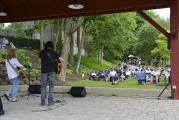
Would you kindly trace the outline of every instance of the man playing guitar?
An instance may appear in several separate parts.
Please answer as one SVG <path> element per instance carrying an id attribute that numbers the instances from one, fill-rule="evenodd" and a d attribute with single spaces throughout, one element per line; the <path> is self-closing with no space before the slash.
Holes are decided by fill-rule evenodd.
<path id="1" fill-rule="evenodd" d="M 55 77 L 56 69 L 57 63 L 56 65 L 56 60 L 57 60 L 61 63 L 59 64 L 58 62 L 58 67 L 63 61 L 63 60 L 58 53 L 53 50 L 54 49 L 54 45 L 53 45 L 52 41 L 48 41 L 45 45 L 45 49 L 44 49 L 40 51 L 39 57 L 41 61 L 41 104 L 43 107 L 46 103 L 46 90 L 47 84 L 49 84 L 49 88 L 48 101 L 48 105 L 50 106 L 54 104 L 53 102 L 54 92 Z"/>

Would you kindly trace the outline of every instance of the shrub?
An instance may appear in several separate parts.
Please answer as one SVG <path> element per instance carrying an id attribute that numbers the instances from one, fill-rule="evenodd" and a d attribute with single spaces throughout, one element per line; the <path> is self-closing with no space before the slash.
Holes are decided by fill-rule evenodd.
<path id="1" fill-rule="evenodd" d="M 92 69 L 99 71 L 99 70 L 103 69 L 107 69 L 108 67 L 112 67 L 115 65 L 112 63 L 104 60 L 103 64 L 98 63 L 96 58 L 95 57 L 87 56 L 82 56 L 81 61 L 80 72 L 83 72 L 88 71 Z M 77 61 L 77 56 L 75 56 L 75 61 Z"/>
<path id="2" fill-rule="evenodd" d="M 4 61 L 6 57 L 6 52 L 4 50 L 0 50 L 0 62 Z"/>

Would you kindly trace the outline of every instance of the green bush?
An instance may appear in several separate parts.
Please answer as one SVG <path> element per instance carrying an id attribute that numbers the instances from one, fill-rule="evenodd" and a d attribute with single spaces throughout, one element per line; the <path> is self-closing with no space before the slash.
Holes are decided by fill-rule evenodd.
<path id="1" fill-rule="evenodd" d="M 67 69 L 67 74 L 72 75 L 73 74 L 73 70 L 71 69 Z"/>
<path id="2" fill-rule="evenodd" d="M 0 62 L 4 61 L 6 57 L 6 52 L 4 50 L 0 50 Z"/>
<path id="3" fill-rule="evenodd" d="M 82 56 L 81 61 L 80 72 L 84 72 L 85 74 L 85 72 L 93 69 L 98 71 L 102 69 L 106 69 L 110 67 L 113 67 L 114 65 L 114 64 L 108 61 L 106 61 L 104 60 L 103 64 L 98 63 L 96 58 L 89 56 Z M 75 61 L 77 61 L 77 56 L 75 56 Z"/>
<path id="4" fill-rule="evenodd" d="M 82 63 L 80 66 L 80 71 L 79 69 L 80 73 L 88 73 L 92 71 L 92 69 L 83 65 Z"/>
<path id="5" fill-rule="evenodd" d="M 31 75 L 34 76 L 39 76 L 41 71 L 40 72 L 40 68 L 33 68 L 31 71 Z"/>
<path id="6" fill-rule="evenodd" d="M 17 49 L 17 57 L 20 63 L 24 65 L 25 66 L 29 66 L 31 63 L 29 54 L 26 53 L 28 52 L 24 49 Z"/>

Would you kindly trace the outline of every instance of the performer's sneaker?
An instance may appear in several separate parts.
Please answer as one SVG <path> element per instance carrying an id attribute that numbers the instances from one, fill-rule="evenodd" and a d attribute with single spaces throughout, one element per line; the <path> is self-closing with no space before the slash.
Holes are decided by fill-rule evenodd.
<path id="1" fill-rule="evenodd" d="M 49 101 L 48 106 L 51 106 L 55 104 L 54 102 L 50 102 Z"/>
<path id="2" fill-rule="evenodd" d="M 17 100 L 11 100 L 11 102 L 17 102 Z"/>
<path id="3" fill-rule="evenodd" d="M 41 102 L 41 106 L 45 106 L 45 102 Z"/>
<path id="4" fill-rule="evenodd" d="M 56 99 L 55 99 L 52 101 L 55 103 L 59 103 L 63 101 Z"/>

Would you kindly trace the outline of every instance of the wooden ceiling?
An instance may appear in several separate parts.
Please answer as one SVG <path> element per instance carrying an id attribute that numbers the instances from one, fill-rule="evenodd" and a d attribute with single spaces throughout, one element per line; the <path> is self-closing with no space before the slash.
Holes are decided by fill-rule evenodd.
<path id="1" fill-rule="evenodd" d="M 109 13 L 126 12 L 140 10 L 163 8 L 171 7 L 170 6 L 170 1 L 172 0 L 80 0 L 81 3 L 85 6 L 83 9 L 79 10 L 74 10 L 67 8 L 68 4 L 70 4 L 72 0 L 0 0 L 0 7 L 3 7 L 6 12 L 8 15 L 4 17 L 0 17 L 0 22 L 8 22 L 27 21 L 34 20 L 47 19 L 60 18 L 78 16 L 96 15 L 100 14 Z"/>

